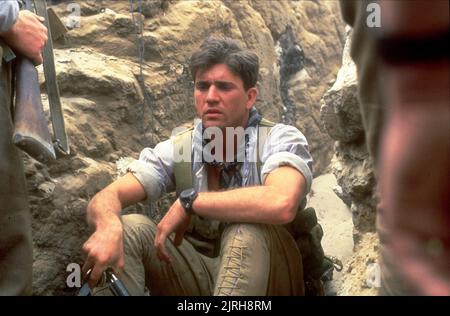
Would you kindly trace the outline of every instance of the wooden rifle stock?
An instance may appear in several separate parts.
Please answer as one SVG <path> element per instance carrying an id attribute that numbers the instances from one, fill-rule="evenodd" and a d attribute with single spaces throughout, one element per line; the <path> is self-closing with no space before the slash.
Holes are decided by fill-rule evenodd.
<path id="1" fill-rule="evenodd" d="M 13 135 L 13 143 L 35 159 L 42 163 L 47 164 L 55 160 L 56 156 L 45 116 L 41 99 L 40 90 L 37 71 L 33 63 L 28 59 L 18 55 L 15 62 L 16 82 L 15 88 L 16 94 L 16 102 L 14 114 L 14 123 L 15 127 Z"/>

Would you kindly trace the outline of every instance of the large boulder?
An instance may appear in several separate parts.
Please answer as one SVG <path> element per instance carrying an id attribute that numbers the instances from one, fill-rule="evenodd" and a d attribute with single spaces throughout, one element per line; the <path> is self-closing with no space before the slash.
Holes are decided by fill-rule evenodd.
<path id="1" fill-rule="evenodd" d="M 362 122 L 362 118 L 359 109 L 359 104 L 357 94 L 357 77 L 356 66 L 352 60 L 349 53 L 351 40 L 348 40 L 344 46 L 342 66 L 338 72 L 336 80 L 331 88 L 326 92 L 321 101 L 321 119 L 328 134 L 335 140 L 347 143 L 355 141 L 364 137 L 364 128 Z"/>

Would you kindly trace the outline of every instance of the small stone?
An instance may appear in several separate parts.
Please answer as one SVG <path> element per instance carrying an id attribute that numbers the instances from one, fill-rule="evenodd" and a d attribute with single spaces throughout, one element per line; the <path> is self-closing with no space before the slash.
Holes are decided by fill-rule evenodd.
<path id="1" fill-rule="evenodd" d="M 52 195 L 55 188 L 55 184 L 53 182 L 47 181 L 42 183 L 38 186 L 38 190 L 43 193 L 45 197 L 49 197 Z"/>

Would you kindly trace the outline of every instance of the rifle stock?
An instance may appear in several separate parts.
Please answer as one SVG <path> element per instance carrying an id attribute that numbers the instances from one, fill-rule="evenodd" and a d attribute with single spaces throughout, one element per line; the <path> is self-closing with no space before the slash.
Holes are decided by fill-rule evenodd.
<path id="1" fill-rule="evenodd" d="M 47 121 L 44 114 L 41 98 L 37 71 L 34 65 L 29 59 L 19 56 L 18 55 L 15 62 L 16 80 L 16 102 L 14 114 L 14 123 L 15 127 L 13 135 L 13 143 L 35 159 L 42 163 L 47 164 L 55 160 L 56 156 L 50 133 L 47 125 Z"/>

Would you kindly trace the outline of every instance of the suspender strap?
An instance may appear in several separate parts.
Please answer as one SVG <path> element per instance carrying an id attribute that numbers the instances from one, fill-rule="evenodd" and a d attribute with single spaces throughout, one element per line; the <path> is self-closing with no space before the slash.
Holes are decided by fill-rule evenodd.
<path id="1" fill-rule="evenodd" d="M 261 157 L 263 150 L 264 145 L 272 127 L 276 125 L 275 123 L 270 121 L 263 118 L 258 125 L 258 131 L 257 158 L 256 164 L 257 164 L 258 177 L 260 177 L 260 183 L 263 184 L 262 182 L 261 173 L 261 165 L 262 167 Z"/>
<path id="2" fill-rule="evenodd" d="M 192 164 L 191 160 L 187 161 L 176 161 L 174 164 L 174 174 L 176 187 L 176 191 L 177 197 L 184 190 L 193 186 Z M 192 158 L 192 145 L 193 127 L 185 131 L 180 133 L 175 136 L 173 140 L 174 150 L 175 155 L 187 157 Z M 188 149 L 189 151 L 188 155 L 180 155 L 184 149 Z"/>

